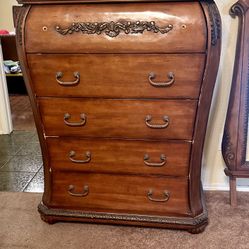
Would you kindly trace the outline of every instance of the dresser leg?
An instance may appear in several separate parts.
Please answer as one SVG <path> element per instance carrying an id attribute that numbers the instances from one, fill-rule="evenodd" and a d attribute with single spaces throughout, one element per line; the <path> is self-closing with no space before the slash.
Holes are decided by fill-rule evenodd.
<path id="1" fill-rule="evenodd" d="M 49 216 L 42 214 L 40 214 L 42 220 L 47 223 L 51 225 L 56 223 L 58 221 L 51 216 Z"/>
<path id="2" fill-rule="evenodd" d="M 229 181 L 230 185 L 230 203 L 232 207 L 237 207 L 237 198 L 236 183 L 236 177 L 230 177 Z"/>
<path id="3" fill-rule="evenodd" d="M 188 232 L 192 234 L 196 234 L 204 232 L 205 229 L 208 224 L 208 222 L 207 222 L 202 225 L 196 228 L 189 229 Z"/>

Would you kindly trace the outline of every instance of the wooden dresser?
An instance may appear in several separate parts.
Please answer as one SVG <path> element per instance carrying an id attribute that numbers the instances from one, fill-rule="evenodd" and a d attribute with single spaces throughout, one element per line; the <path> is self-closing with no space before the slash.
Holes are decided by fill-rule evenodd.
<path id="1" fill-rule="evenodd" d="M 38 208 L 43 220 L 49 223 L 60 221 L 76 221 L 135 225 L 184 229 L 194 233 L 202 232 L 207 224 L 207 214 L 202 195 L 202 188 L 200 179 L 202 152 L 211 99 L 219 61 L 221 24 L 219 14 L 213 1 L 122 1 L 48 0 L 18 0 L 23 6 L 14 8 L 14 16 L 17 33 L 18 52 L 22 65 L 27 87 L 32 104 L 43 155 L 45 182 L 45 187 L 42 201 Z"/>

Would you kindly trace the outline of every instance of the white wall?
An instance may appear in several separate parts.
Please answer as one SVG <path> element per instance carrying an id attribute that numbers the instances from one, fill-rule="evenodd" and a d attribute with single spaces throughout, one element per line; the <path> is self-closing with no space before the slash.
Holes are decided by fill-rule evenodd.
<path id="1" fill-rule="evenodd" d="M 220 11 L 222 20 L 222 50 L 220 62 L 220 66 L 213 98 L 207 133 L 204 150 L 203 161 L 203 172 L 202 176 L 204 188 L 207 189 L 228 189 L 228 178 L 225 176 L 224 171 L 225 165 L 222 158 L 221 149 L 221 141 L 228 102 L 232 77 L 235 49 L 237 34 L 237 19 L 233 19 L 228 15 L 231 5 L 237 1 L 233 0 L 215 0 Z M 12 14 L 11 7 L 16 4 L 15 0 L 0 0 L 0 28 L 4 28 L 12 31 L 13 29 Z M 249 185 L 249 180 L 241 180 L 237 183 L 241 184 L 243 189 L 249 190 L 246 186 Z M 1 77 L 0 79 L 0 85 L 1 83 Z"/>
<path id="2" fill-rule="evenodd" d="M 5 29 L 9 31 L 14 31 L 14 27 L 12 17 L 12 6 L 14 5 L 18 5 L 18 4 L 16 0 L 0 0 L 0 29 Z"/>
<path id="3" fill-rule="evenodd" d="M 12 130 L 13 129 L 12 124 L 10 108 L 9 100 L 8 95 L 6 80 L 5 75 L 3 68 L 3 58 L 1 44 L 1 40 L 0 43 L 0 134 L 9 134 Z"/>
<path id="4" fill-rule="evenodd" d="M 6 81 L 5 75 L 3 71 L 2 58 L 2 54 L 1 43 L 0 45 L 0 134 L 7 134 L 11 132 L 12 130 L 12 125 L 10 113 L 10 109 L 8 96 L 7 92 Z M 14 0 L 0 0 L 0 29 L 5 29 L 11 32 L 15 31 L 14 30 L 13 22 L 12 17 L 12 6 L 17 4 L 18 3 Z"/>
<path id="5" fill-rule="evenodd" d="M 222 20 L 222 49 L 220 61 L 220 65 L 215 89 L 212 104 L 210 115 L 204 150 L 203 161 L 203 169 L 202 174 L 203 184 L 205 189 L 229 189 L 228 180 L 224 173 L 225 164 L 224 163 L 221 152 L 221 141 L 223 133 L 223 130 L 228 103 L 232 78 L 234 60 L 238 25 L 238 18 L 233 19 L 229 14 L 229 8 L 237 1 L 231 0 L 216 1 L 216 2 L 220 12 Z M 249 183 L 249 179 L 240 179 L 238 182 L 239 190 L 245 190 L 249 191 L 248 187 Z"/>

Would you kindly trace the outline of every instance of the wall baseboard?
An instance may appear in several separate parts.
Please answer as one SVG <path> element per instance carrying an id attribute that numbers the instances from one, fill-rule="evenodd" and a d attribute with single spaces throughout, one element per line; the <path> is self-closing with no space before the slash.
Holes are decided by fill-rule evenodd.
<path id="1" fill-rule="evenodd" d="M 206 184 L 208 185 L 203 185 L 204 190 L 209 191 L 229 191 L 229 186 L 227 185 L 220 184 L 210 185 Z M 249 192 L 249 186 L 238 186 L 237 184 L 237 191 L 242 192 Z"/>

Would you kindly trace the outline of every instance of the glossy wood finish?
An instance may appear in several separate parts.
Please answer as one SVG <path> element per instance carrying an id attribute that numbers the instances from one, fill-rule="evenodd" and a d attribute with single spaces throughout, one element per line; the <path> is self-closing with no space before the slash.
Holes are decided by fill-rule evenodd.
<path id="1" fill-rule="evenodd" d="M 172 53 L 177 52 L 204 52 L 206 49 L 206 35 L 205 20 L 200 6 L 198 2 L 187 2 L 177 3 L 171 2 L 169 3 L 149 3 L 145 4 L 141 3 L 131 4 L 103 4 L 93 5 L 89 4 L 73 5 L 67 5 L 66 10 L 64 5 L 38 6 L 33 6 L 30 12 L 27 20 L 25 37 L 26 41 L 26 51 L 29 53 L 124 53 L 157 53 L 168 52 Z M 121 20 L 132 21 L 153 21 L 160 26 L 173 25 L 173 30 L 164 35 L 146 31 L 142 34 L 128 34 L 121 33 L 114 39 L 104 34 L 98 35 L 94 34 L 90 35 L 84 34 L 80 32 L 66 35 L 62 35 L 55 31 L 55 27 L 59 25 L 63 28 L 65 28 L 73 23 L 80 22 L 100 22 L 123 21 Z M 43 27 L 46 27 L 45 32 Z"/>
<path id="2" fill-rule="evenodd" d="M 43 220 L 50 223 L 58 221 L 76 221 L 148 226 L 183 229 L 196 233 L 202 232 L 207 224 L 207 214 L 202 196 L 200 176 L 201 170 L 201 157 L 209 109 L 218 66 L 220 47 L 220 17 L 213 1 L 156 2 L 152 3 L 92 4 L 73 5 L 73 1 L 68 1 L 69 5 L 57 5 L 51 0 L 24 7 L 16 14 L 17 36 L 18 48 L 24 70 L 27 85 L 32 102 L 43 150 L 45 179 L 45 190 L 42 203 L 38 206 Z M 158 18 L 160 25 L 166 21 L 177 21 L 172 30 L 165 35 L 145 31 L 141 34 L 133 34 L 125 35 L 122 30 L 114 39 L 104 34 L 85 35 L 78 33 L 64 36 L 44 25 L 43 21 L 53 22 L 43 16 L 60 16 L 60 26 L 64 28 L 65 14 L 70 18 L 83 18 L 84 13 L 79 11 L 79 6 L 89 13 L 93 10 L 105 11 L 109 19 L 119 18 L 120 6 L 128 17 Z M 102 73 L 98 76 L 104 83 L 101 90 L 98 82 L 91 81 L 97 86 L 94 95 L 88 88 L 88 95 L 82 94 L 83 88 L 69 94 L 55 90 L 49 76 L 43 78 L 45 82 L 34 81 L 38 66 L 35 71 L 29 62 L 40 55 L 42 68 L 61 64 L 57 63 L 47 63 L 45 58 L 72 58 L 71 65 L 74 69 L 77 56 L 88 65 L 89 58 L 94 58 L 95 69 L 103 68 L 114 77 L 107 76 Z M 180 75 L 187 74 L 188 81 L 184 82 L 183 78 L 176 78 L 176 82 L 181 82 L 181 88 L 171 86 L 165 95 L 161 88 L 151 90 L 141 87 L 142 82 L 133 66 L 137 65 L 139 73 L 156 62 L 155 68 L 163 72 L 166 61 L 160 61 L 159 58 L 172 58 L 166 63 L 179 71 Z M 151 153 L 146 162 L 154 162 L 162 148 L 168 148 L 169 165 L 170 169 L 159 169 L 160 173 L 153 173 L 154 169 L 145 171 L 134 169 L 133 165 L 139 165 L 137 157 L 145 147 Z M 80 159 L 77 152 L 70 154 L 71 159 L 95 163 L 96 169 L 82 170 L 78 164 L 76 169 L 71 169 L 72 160 L 67 164 L 64 157 L 59 157 L 60 152 L 64 151 L 71 145 L 91 145 L 91 151 L 85 151 Z M 168 199 L 168 195 L 160 191 L 145 192 L 150 203 L 144 211 L 144 203 L 141 197 L 147 184 L 153 184 L 158 189 L 168 186 L 174 198 L 167 201 L 174 200 L 168 207 L 149 199 Z M 175 128 L 160 136 L 158 130 L 149 128 L 150 125 L 165 125 L 161 114 L 169 110 Z M 70 198 L 90 197 L 91 191 L 90 185 L 82 185 L 82 178 L 94 184 L 94 192 L 96 197 L 89 202 L 88 209 L 79 201 L 75 204 L 71 204 Z M 87 128 L 91 133 L 73 133 L 78 127 L 67 126 L 65 122 L 81 122 L 82 129 Z M 127 58 L 114 63 L 102 63 L 95 59 L 122 58 Z M 185 66 L 180 68 L 180 63 L 187 58 L 201 58 L 202 63 L 196 64 L 195 59 L 186 61 Z M 37 84 L 49 87 L 45 96 L 45 92 L 36 93 Z M 89 121 L 87 112 L 80 117 L 79 112 L 82 107 L 92 110 Z M 72 111 L 71 118 L 64 119 L 64 112 L 69 106 Z M 120 82 L 129 86 L 129 92 L 124 89 L 113 87 Z M 151 111 L 152 120 L 145 123 L 144 112 Z M 120 68 L 114 65 L 123 65 L 125 74 L 121 79 L 118 75 Z M 136 62 L 150 56 L 154 59 L 142 64 Z M 70 81 L 70 69 L 60 80 Z M 130 155 L 118 165 L 119 156 L 125 154 Z M 32 27 L 41 25 L 42 31 L 38 29 L 33 33 Z M 115 209 L 112 200 L 117 200 L 119 209 Z M 91 203 L 95 203 L 103 211 L 97 211 Z M 96 125 L 90 127 L 88 123 L 94 120 Z M 85 77 L 77 86 L 87 82 Z M 103 171 L 96 168 L 108 165 Z M 108 184 L 119 184 L 116 189 Z M 130 194 L 131 188 L 135 189 L 134 195 Z M 160 204 L 153 210 L 154 203 Z M 95 11 L 90 17 L 97 17 Z M 136 205 L 132 206 L 135 200 L 139 200 Z M 87 43 L 90 39 L 94 40 L 91 44 Z M 126 204 L 122 198 L 129 199 Z M 54 200 L 58 203 L 51 207 Z M 98 191 L 105 188 L 105 193 Z M 53 5 L 47 5 L 42 3 L 53 3 Z M 171 128 L 170 122 L 168 127 L 160 130 Z M 110 159 L 109 154 L 116 156 Z M 65 127 L 60 127 L 61 121 Z M 59 119 L 58 113 L 63 114 Z M 54 146 L 58 144 L 58 151 Z M 178 166 L 179 172 L 173 164 Z M 61 38 L 55 39 L 53 35 Z M 105 79 L 110 79 L 109 84 Z M 142 122 L 146 127 L 141 127 Z M 56 153 L 54 158 L 51 153 Z M 134 164 L 128 160 L 134 160 Z M 177 32 L 173 33 L 174 27 Z M 77 12 L 78 17 L 73 14 Z M 186 166 L 185 160 L 189 162 Z"/>
<path id="3" fill-rule="evenodd" d="M 89 211 L 127 213 L 165 215 L 188 215 L 188 185 L 187 180 L 176 178 L 159 178 L 135 176 L 126 176 L 116 175 L 114 178 L 112 175 L 104 174 L 84 174 L 80 175 L 74 172 L 56 172 L 53 173 L 53 186 L 54 190 L 52 196 L 50 207 L 59 207 L 69 209 L 80 209 L 85 211 Z M 84 197 L 79 197 L 71 196 L 68 192 L 68 186 L 72 184 L 75 185 L 75 192 L 81 192 L 84 185 L 89 185 L 89 194 Z M 163 191 L 167 190 L 170 194 L 169 200 L 165 202 L 157 202 L 151 201 L 146 197 L 150 189 L 153 190 L 153 196 L 158 199 L 163 198 Z"/>
<path id="4" fill-rule="evenodd" d="M 178 98 L 183 97 L 194 98 L 198 98 L 201 80 L 203 73 L 205 59 L 205 55 L 200 54 L 178 55 L 131 55 L 127 54 L 121 55 L 113 55 L 92 54 L 88 55 L 28 55 L 28 61 L 35 90 L 36 96 L 57 96 L 92 97 L 141 98 Z M 149 81 L 149 74 L 153 72 L 156 74 L 154 81 L 163 83 L 169 81 L 168 73 L 172 72 L 175 79 L 173 85 L 162 87 L 156 87 L 151 85 Z M 62 72 L 63 74 L 61 81 L 71 81 L 75 80 L 73 73 L 78 71 L 80 75 L 80 83 L 70 86 L 61 86 L 56 80 L 56 72 Z"/>
<path id="5" fill-rule="evenodd" d="M 70 138 L 47 138 L 50 160 L 52 168 L 56 170 L 61 170 L 87 172 L 93 172 L 123 174 L 155 175 L 186 176 L 188 175 L 188 171 L 190 147 L 190 143 L 178 142 L 141 141 L 108 139 L 83 139 L 77 140 Z M 75 151 L 76 153 L 75 159 L 84 159 L 86 151 L 91 152 L 91 161 L 88 163 L 74 163 L 70 161 L 69 154 L 70 151 Z M 147 166 L 144 162 L 144 157 L 146 153 L 150 156 L 149 162 L 161 162 L 160 155 L 163 154 L 166 156 L 166 164 L 160 167 L 153 167 Z M 179 151 L 177 156 L 174 151 Z"/>
<path id="6" fill-rule="evenodd" d="M 42 116 L 45 132 L 47 136 L 74 136 L 97 137 L 109 137 L 143 139 L 149 138 L 154 139 L 163 139 L 167 138 L 176 139 L 191 139 L 192 135 L 197 102 L 190 100 L 174 101 L 169 100 L 165 101 L 159 100 L 112 100 L 90 99 L 70 99 L 62 98 L 58 99 L 52 98 L 43 98 L 38 100 L 39 108 Z M 80 114 L 84 113 L 87 119 L 85 125 L 73 127 L 69 126 L 64 123 L 64 115 L 68 112 L 71 116 L 70 122 L 80 122 Z M 169 123 L 168 127 L 160 129 L 149 128 L 146 124 L 145 119 L 148 114 L 152 116 L 151 124 L 165 124 L 163 118 L 165 115 L 169 117 Z"/>
<path id="7" fill-rule="evenodd" d="M 44 193 L 42 199 L 45 202 L 49 201 L 51 194 L 51 185 L 49 167 L 49 162 L 47 149 L 47 145 L 43 134 L 43 130 L 41 117 L 39 112 L 36 106 L 36 98 L 33 92 L 32 80 L 30 76 L 29 70 L 26 58 L 25 46 L 22 46 L 26 43 L 24 41 L 24 37 L 22 34 L 23 28 L 25 25 L 25 21 L 31 6 L 13 6 L 14 23 L 17 33 L 16 37 L 16 41 L 18 56 L 21 65 L 23 77 L 24 77 L 27 90 L 30 100 L 34 117 L 36 127 L 41 148 L 43 162 L 44 174 Z"/>
<path id="8" fill-rule="evenodd" d="M 215 85 L 219 62 L 220 57 L 221 45 L 221 21 L 217 7 L 214 2 L 206 1 L 201 1 L 204 13 L 207 19 L 207 23 L 212 25 L 207 25 L 208 32 L 207 43 L 208 44 L 207 51 L 208 51 L 205 71 L 203 76 L 203 80 L 199 100 L 199 107 L 196 114 L 195 127 L 193 137 L 193 141 L 191 153 L 190 168 L 190 205 L 194 215 L 196 215 L 203 211 L 202 189 L 202 185 L 201 181 L 196 179 L 201 179 L 201 175 L 202 155 L 203 151 L 204 141 L 209 114 L 210 106 L 212 98 L 213 90 Z M 200 167 L 196 166 L 199 165 Z"/>
<path id="9" fill-rule="evenodd" d="M 229 103 L 223 137 L 222 146 L 222 154 L 227 167 L 225 170 L 225 174 L 230 178 L 230 202 L 232 206 L 237 206 L 236 183 L 236 178 L 249 178 L 249 163 L 246 159 L 248 132 L 248 123 L 249 107 L 248 102 L 249 98 L 248 85 L 249 75 L 248 77 L 249 60 L 248 56 L 249 50 L 249 34 L 248 30 L 249 26 L 249 11 L 248 13 L 249 4 L 249 0 L 240 0 L 231 7 L 230 14 L 234 17 L 239 17 L 239 28 L 237 40 L 236 56 L 235 59 L 232 84 Z"/>
<path id="10" fill-rule="evenodd" d="M 16 1 L 20 4 L 53 4 L 74 3 L 99 3 L 105 2 L 103 3 L 112 2 L 134 2 L 134 0 L 18 0 Z M 158 0 L 154 1 L 150 0 L 136 0 L 136 2 L 172 2 L 172 0 Z M 194 0 L 173 0 L 175 2 L 179 2 L 177 1 L 184 2 L 190 2 Z"/>

